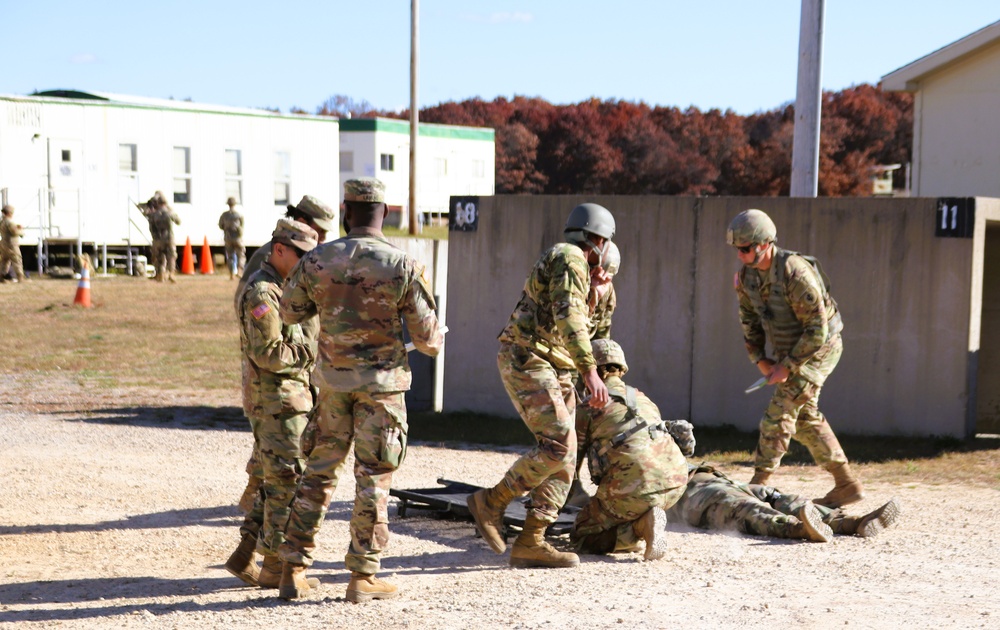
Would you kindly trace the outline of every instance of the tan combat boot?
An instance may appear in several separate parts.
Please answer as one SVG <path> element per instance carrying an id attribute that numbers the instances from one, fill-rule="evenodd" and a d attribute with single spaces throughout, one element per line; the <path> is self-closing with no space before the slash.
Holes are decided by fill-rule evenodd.
<path id="1" fill-rule="evenodd" d="M 773 473 L 763 470 L 759 469 L 755 469 L 754 474 L 748 484 L 766 485 L 770 478 Z"/>
<path id="2" fill-rule="evenodd" d="M 506 543 L 503 536 L 503 524 L 502 520 L 507 506 L 514 499 L 514 493 L 504 479 L 493 488 L 480 490 L 468 496 L 467 503 L 469 510 L 475 521 L 476 528 L 481 536 L 496 554 L 502 554 L 506 549 Z"/>
<path id="3" fill-rule="evenodd" d="M 863 486 L 854 476 L 848 463 L 843 463 L 828 469 L 835 479 L 835 487 L 822 498 L 814 501 L 818 505 L 832 508 L 836 508 L 859 501 L 864 498 Z"/>
<path id="4" fill-rule="evenodd" d="M 890 501 L 873 511 L 863 516 L 849 516 L 838 513 L 830 518 L 828 523 L 836 534 L 851 534 L 866 538 L 876 536 L 884 529 L 894 524 L 900 513 L 900 507 L 897 499 L 893 498 Z"/>
<path id="5" fill-rule="evenodd" d="M 375 599 L 387 599 L 396 597 L 399 593 L 396 586 L 372 575 L 353 572 L 346 591 L 346 599 L 353 603 L 365 603 Z"/>
<path id="6" fill-rule="evenodd" d="M 821 513 L 818 510 L 812 503 L 805 503 L 797 514 L 798 522 L 793 525 L 790 533 L 790 537 L 795 538 L 800 538 L 814 542 L 829 542 L 833 537 L 833 531 L 830 526 L 823 522 Z"/>
<path id="7" fill-rule="evenodd" d="M 557 568 L 574 567 L 579 564 L 579 558 L 576 553 L 556 551 L 545 539 L 544 534 L 549 524 L 543 522 L 536 517 L 530 516 L 526 518 L 524 528 L 513 545 L 509 563 L 511 567 L 526 568 L 536 567 L 545 568 Z"/>
<path id="8" fill-rule="evenodd" d="M 224 566 L 226 570 L 250 586 L 258 586 L 258 578 L 260 573 L 260 569 L 257 565 L 255 559 L 255 549 L 257 540 L 255 536 L 244 534 L 240 544 L 226 562 Z"/>
<path id="9" fill-rule="evenodd" d="M 276 554 L 268 554 L 264 553 L 263 565 L 258 577 L 258 585 L 262 588 L 278 588 L 280 584 L 282 572 L 282 562 Z"/>
<path id="10" fill-rule="evenodd" d="M 296 599 L 302 597 L 309 592 L 319 587 L 319 580 L 315 578 L 307 578 L 306 573 L 306 566 L 284 562 L 282 567 L 282 571 L 279 586 L 279 597 L 286 600 Z"/>
<path id="11" fill-rule="evenodd" d="M 644 540 L 646 546 L 644 556 L 644 560 L 657 560 L 663 557 L 667 551 L 666 524 L 667 520 L 664 510 L 658 507 L 654 507 L 648 511 L 633 524 L 633 530 L 637 536 Z"/>

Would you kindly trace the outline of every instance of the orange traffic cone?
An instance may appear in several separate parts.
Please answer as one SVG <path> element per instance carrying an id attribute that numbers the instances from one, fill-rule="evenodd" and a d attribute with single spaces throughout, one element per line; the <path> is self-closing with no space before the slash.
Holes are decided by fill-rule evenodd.
<path id="1" fill-rule="evenodd" d="M 181 273 L 187 275 L 194 275 L 193 255 L 190 237 L 187 237 L 183 251 L 181 267 Z"/>
<path id="2" fill-rule="evenodd" d="M 88 265 L 84 265 L 82 269 L 81 276 L 75 296 L 73 304 L 86 308 L 92 308 L 90 288 L 90 273 Z"/>
<path id="3" fill-rule="evenodd" d="M 209 246 L 207 237 L 206 235 L 201 252 L 200 269 L 200 273 L 204 275 L 215 273 L 211 250 Z"/>

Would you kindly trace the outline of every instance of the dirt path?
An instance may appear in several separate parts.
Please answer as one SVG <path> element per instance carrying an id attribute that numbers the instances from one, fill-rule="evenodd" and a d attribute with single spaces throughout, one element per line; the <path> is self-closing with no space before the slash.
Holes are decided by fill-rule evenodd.
<path id="1" fill-rule="evenodd" d="M 894 494 L 904 503 L 902 523 L 874 540 L 842 537 L 823 545 L 686 530 L 670 532 L 673 553 L 664 560 L 645 564 L 636 554 L 587 558 L 573 570 L 513 570 L 474 536 L 471 524 L 419 516 L 397 517 L 391 507 L 393 540 L 380 574 L 401 586 L 399 599 L 354 606 L 343 599 L 348 575 L 342 567 L 354 481 L 342 481 L 321 535 L 319 559 L 311 573 L 322 581 L 321 593 L 301 601 L 283 603 L 270 591 L 245 588 L 220 567 L 238 541 L 236 501 L 245 481 L 243 467 L 252 437 L 239 423 L 236 399 L 208 400 L 193 392 L 86 391 L 68 381 L 35 388 L 24 376 L 0 383 L 0 469 L 6 506 L 0 516 L 0 626 L 208 628 L 261 627 L 290 628 L 678 628 L 850 627 L 857 628 L 994 628 L 1000 626 L 1000 600 L 996 577 L 1000 571 L 1000 495 L 991 489 L 878 484 L 869 487 L 869 499 L 851 511 L 871 509 Z M 436 447 L 414 444 L 395 483 L 400 489 L 433 486 L 438 476 L 484 484 L 495 482 L 517 453 Z M 828 481 L 812 467 L 782 469 L 775 479 L 782 490 L 821 495 Z M 104 409 L 90 413 L 66 412 L 66 401 L 73 397 L 96 397 L 88 408 Z"/>

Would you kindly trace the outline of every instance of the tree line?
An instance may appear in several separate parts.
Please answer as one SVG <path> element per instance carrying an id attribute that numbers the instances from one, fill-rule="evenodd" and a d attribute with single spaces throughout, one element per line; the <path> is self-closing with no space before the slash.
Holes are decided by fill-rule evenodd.
<path id="1" fill-rule="evenodd" d="M 419 111 L 420 122 L 489 127 L 496 133 L 496 193 L 501 194 L 532 193 L 563 194 L 570 193 L 766 196 L 788 195 L 790 185 L 794 108 L 792 104 L 744 116 L 728 110 L 650 106 L 642 102 L 593 99 L 570 105 L 554 105 L 541 99 L 517 96 L 486 101 L 476 98 L 432 106 Z M 821 196 L 863 196 L 871 193 L 871 177 L 876 165 L 910 162 L 912 142 L 913 106 L 911 94 L 883 91 L 877 86 L 863 84 L 823 94 L 818 187 Z M 343 96 L 335 96 L 316 109 L 319 115 L 408 118 L 409 112 L 385 112 Z M 896 172 L 895 189 L 904 187 L 902 168 Z"/>

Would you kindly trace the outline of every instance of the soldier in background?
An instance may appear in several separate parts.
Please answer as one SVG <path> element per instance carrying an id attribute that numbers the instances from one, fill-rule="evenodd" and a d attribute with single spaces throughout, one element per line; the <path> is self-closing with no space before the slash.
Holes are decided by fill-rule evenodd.
<path id="1" fill-rule="evenodd" d="M 24 236 L 24 230 L 22 226 L 13 222 L 14 207 L 6 204 L 2 209 L 2 219 L 0 219 L 0 281 L 6 281 L 9 273 L 13 271 L 16 277 L 15 282 L 23 282 L 26 278 L 23 267 L 23 262 L 19 242 L 20 237 Z"/>
<path id="2" fill-rule="evenodd" d="M 565 240 L 543 252 L 527 278 L 522 295 L 499 338 L 498 366 L 506 391 L 536 441 L 536 446 L 514 463 L 496 486 L 471 494 L 467 503 L 480 534 L 495 553 L 503 553 L 507 547 L 501 532 L 504 510 L 514 498 L 530 493 L 530 502 L 523 530 L 514 543 L 509 562 L 514 567 L 574 567 L 580 563 L 576 553 L 557 551 L 543 539 L 546 528 L 555 521 L 567 497 L 576 467 L 577 439 L 575 428 L 576 379 L 579 374 L 591 396 L 589 404 L 597 409 L 608 403 L 608 391 L 597 371 L 590 340 L 588 299 L 593 283 L 592 269 L 601 264 L 615 231 L 615 219 L 605 207 L 587 202 L 572 209 L 564 228 Z"/>
<path id="3" fill-rule="evenodd" d="M 287 205 L 286 218 L 304 223 L 316 231 L 319 239 L 319 243 L 324 243 L 328 234 L 336 228 L 334 221 L 337 215 L 335 210 L 314 197 L 307 195 L 296 205 Z M 236 295 L 240 294 L 245 283 L 246 278 L 260 267 L 261 263 L 269 253 L 271 248 L 271 243 L 267 243 L 256 250 L 247 262 L 236 290 Z"/>
<path id="4" fill-rule="evenodd" d="M 163 282 L 168 281 L 175 283 L 174 272 L 176 268 L 177 254 L 173 230 L 173 224 L 181 225 L 180 218 L 167 203 L 166 199 L 161 191 L 156 191 L 152 198 L 143 206 L 147 207 L 144 212 L 149 222 L 152 241 L 152 257 L 155 270 L 154 279 Z"/>
<path id="5" fill-rule="evenodd" d="M 620 345 L 609 339 L 598 339 L 591 342 L 598 372 L 608 389 L 610 402 L 602 408 L 587 407 L 578 411 L 576 430 L 580 446 L 579 457 L 585 452 L 593 483 L 597 486 L 597 492 L 578 514 L 570 534 L 571 539 L 582 553 L 603 554 L 636 549 L 640 540 L 645 542 L 644 559 L 649 560 L 660 559 L 667 551 L 665 532 L 666 512 L 684 493 L 687 477 L 687 461 L 670 433 L 678 431 L 674 424 L 691 425 L 683 421 L 663 421 L 656 405 L 643 393 L 625 384 L 622 378 L 629 370 Z M 693 453 L 693 437 L 684 445 Z"/>
<path id="6" fill-rule="evenodd" d="M 680 523 L 704 529 L 732 531 L 776 538 L 801 539 L 817 542 L 828 542 L 834 534 L 873 537 L 896 522 L 900 513 L 899 503 L 893 499 L 870 513 L 860 516 L 849 516 L 842 510 L 814 504 L 807 499 L 796 495 L 783 494 L 776 488 L 760 484 L 747 484 L 734 481 L 710 466 L 703 464 L 689 467 L 689 480 L 682 496 L 673 507 L 667 510 L 668 523 Z"/>
<path id="7" fill-rule="evenodd" d="M 224 233 L 225 257 L 231 281 L 237 275 L 242 275 L 246 264 L 245 249 L 242 241 L 244 221 L 242 214 L 235 209 L 237 202 L 234 197 L 229 197 L 227 201 L 228 209 L 220 217 L 218 225 Z"/>
<path id="8" fill-rule="evenodd" d="M 374 576 L 380 568 L 380 557 L 389 540 L 387 504 L 393 473 L 405 459 L 408 429 L 404 395 L 412 382 L 403 337 L 404 323 L 417 350 L 435 357 L 444 343 L 435 313 L 436 305 L 422 264 L 387 241 L 381 230 L 386 211 L 383 182 L 371 177 L 345 181 L 344 190 L 346 236 L 321 246 L 304 257 L 289 276 L 280 302 L 282 320 L 291 324 L 318 314 L 320 322 L 319 356 L 315 376 L 319 389 L 313 445 L 296 497 L 279 554 L 284 562 L 279 594 L 284 600 L 300 597 L 311 589 L 305 580 L 306 567 L 312 564 L 315 539 L 353 443 L 356 492 L 350 525 L 351 541 L 344 562 L 352 574 L 346 590 L 346 600 L 357 603 L 397 596 L 397 587 Z"/>
<path id="9" fill-rule="evenodd" d="M 277 589 L 281 575 L 281 563 L 277 555 L 304 460 L 301 438 L 314 402 L 308 379 L 315 360 L 315 346 L 304 334 L 299 324 L 283 324 L 278 313 L 283 281 L 302 256 L 317 245 L 318 235 L 305 224 L 282 218 L 278 221 L 272 236 L 273 249 L 258 271 L 248 278 L 244 291 L 239 297 L 242 358 L 244 411 L 251 424 L 255 441 L 255 453 L 262 472 L 264 507 L 262 517 L 258 511 L 250 511 L 241 528 L 242 542 L 224 566 L 248 584 Z M 263 570 L 258 570 L 254 558 L 254 548 L 264 555 Z"/>
<path id="10" fill-rule="evenodd" d="M 784 456 L 792 438 L 806 446 L 815 461 L 834 476 L 835 487 L 815 503 L 837 508 L 863 499 L 863 488 L 852 472 L 844 451 L 825 417 L 818 409 L 818 400 L 822 386 L 839 361 L 843 350 L 841 335 L 843 325 L 837 305 L 829 293 L 826 279 L 816 259 L 776 247 L 776 226 L 764 211 L 752 209 L 742 212 L 733 219 L 727 231 L 727 243 L 736 249 L 742 267 L 736 274 L 734 282 L 739 302 L 739 316 L 749 358 L 776 389 L 760 423 L 760 436 L 755 455 L 755 472 L 750 484 L 765 484 Z M 765 344 L 769 340 L 775 358 L 767 357 Z"/>

